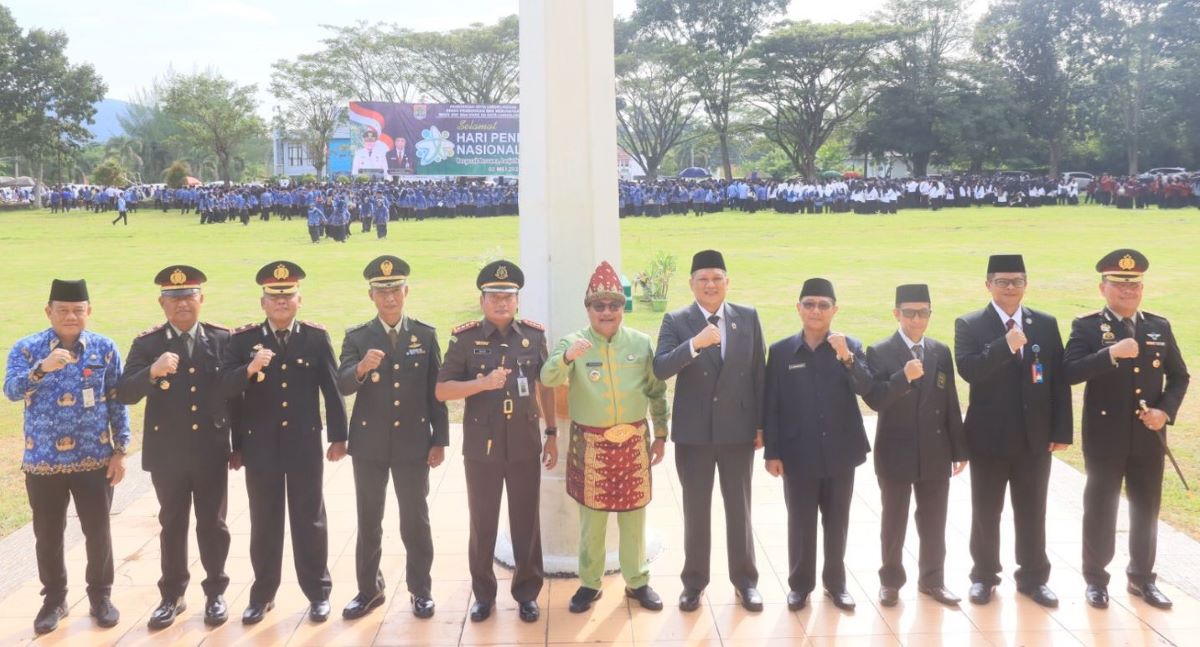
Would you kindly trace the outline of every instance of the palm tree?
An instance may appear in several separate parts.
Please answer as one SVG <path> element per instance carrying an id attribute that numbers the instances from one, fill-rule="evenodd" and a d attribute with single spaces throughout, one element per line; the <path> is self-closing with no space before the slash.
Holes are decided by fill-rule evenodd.
<path id="1" fill-rule="evenodd" d="M 137 138 L 123 135 L 111 137 L 105 144 L 105 156 L 117 159 L 122 166 L 140 175 L 144 169 L 144 164 L 142 156 L 144 145 L 142 140 Z"/>

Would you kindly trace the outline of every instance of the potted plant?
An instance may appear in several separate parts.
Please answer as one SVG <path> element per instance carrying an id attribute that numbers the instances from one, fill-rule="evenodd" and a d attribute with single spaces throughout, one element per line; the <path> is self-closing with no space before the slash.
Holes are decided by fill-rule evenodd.
<path id="1" fill-rule="evenodd" d="M 675 256 L 660 250 L 652 259 L 649 267 L 646 271 L 652 310 L 656 312 L 665 312 L 667 303 L 669 282 L 677 268 Z"/>
<path id="2" fill-rule="evenodd" d="M 633 279 L 633 284 L 637 292 L 636 299 L 641 302 L 649 303 L 651 299 L 649 281 L 649 275 L 645 270 L 636 274 Z"/>

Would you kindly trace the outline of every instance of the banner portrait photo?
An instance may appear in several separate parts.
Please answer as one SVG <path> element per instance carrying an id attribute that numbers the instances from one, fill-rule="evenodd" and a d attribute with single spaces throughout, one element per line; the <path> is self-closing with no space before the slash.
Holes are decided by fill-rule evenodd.
<path id="1" fill-rule="evenodd" d="M 517 104 L 474 105 L 452 104 L 418 104 L 379 102 L 350 102 L 348 111 L 351 124 L 350 146 L 353 151 L 350 171 L 352 175 L 493 176 L 517 177 L 519 168 L 519 113 Z"/>

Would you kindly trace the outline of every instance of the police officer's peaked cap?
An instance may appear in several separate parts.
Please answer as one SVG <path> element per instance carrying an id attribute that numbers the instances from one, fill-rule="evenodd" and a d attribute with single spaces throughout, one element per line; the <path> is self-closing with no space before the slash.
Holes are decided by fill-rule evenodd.
<path id="1" fill-rule="evenodd" d="M 1113 282 L 1128 282 L 1133 283 L 1142 281 L 1143 275 L 1149 267 L 1149 261 L 1145 256 L 1136 250 L 1130 249 L 1118 249 L 1104 256 L 1096 265 L 1096 270 L 1107 280 Z"/>
<path id="2" fill-rule="evenodd" d="M 161 270 L 154 278 L 155 284 L 159 286 L 162 295 L 176 297 L 187 296 L 200 292 L 200 285 L 208 280 L 206 276 L 200 269 L 186 265 L 171 265 Z"/>
<path id="3" fill-rule="evenodd" d="M 256 276 L 256 282 L 263 288 L 263 293 L 268 295 L 281 294 L 293 294 L 299 292 L 299 281 L 306 277 L 303 269 L 295 263 L 281 260 L 268 263 L 259 270 Z"/>

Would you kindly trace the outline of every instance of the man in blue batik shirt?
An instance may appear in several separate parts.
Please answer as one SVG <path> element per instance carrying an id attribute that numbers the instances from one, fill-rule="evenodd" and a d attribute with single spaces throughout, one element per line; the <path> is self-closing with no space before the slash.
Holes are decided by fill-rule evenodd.
<path id="1" fill-rule="evenodd" d="M 44 602 L 33 623 L 38 634 L 52 632 L 66 614 L 67 576 L 63 545 L 68 503 L 72 498 L 85 537 L 87 558 L 86 577 L 90 613 L 103 628 L 116 626 L 120 614 L 109 599 L 115 575 L 109 517 L 114 487 L 125 474 L 125 456 L 131 437 L 127 408 L 116 401 L 116 385 L 121 372 L 121 358 L 113 340 L 85 329 L 91 310 L 85 280 L 67 281 L 55 279 L 45 311 L 52 327 L 17 341 L 9 353 L 3 391 L 10 400 L 25 400 L 24 428 L 25 448 L 22 465 L 33 518 L 38 568 Z"/>

